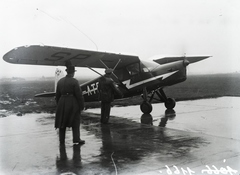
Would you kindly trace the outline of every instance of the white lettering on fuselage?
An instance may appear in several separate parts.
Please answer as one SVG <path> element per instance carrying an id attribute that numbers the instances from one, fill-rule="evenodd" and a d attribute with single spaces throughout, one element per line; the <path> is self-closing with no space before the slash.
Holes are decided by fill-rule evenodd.
<path id="1" fill-rule="evenodd" d="M 100 82 L 95 82 L 97 83 L 93 83 L 91 84 L 86 86 L 86 90 L 83 91 L 83 95 L 88 94 L 86 95 L 90 96 L 97 93 L 98 89 L 98 83 Z"/>

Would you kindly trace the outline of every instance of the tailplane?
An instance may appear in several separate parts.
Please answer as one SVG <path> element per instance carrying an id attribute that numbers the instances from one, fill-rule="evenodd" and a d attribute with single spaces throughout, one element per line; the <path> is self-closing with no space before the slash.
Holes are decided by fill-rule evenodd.
<path id="1" fill-rule="evenodd" d="M 54 92 L 46 92 L 34 95 L 36 96 L 34 97 L 54 97 L 56 93 L 57 84 L 59 80 L 65 76 L 63 71 L 60 69 L 56 68 L 55 75 L 55 81 L 54 88 Z"/>

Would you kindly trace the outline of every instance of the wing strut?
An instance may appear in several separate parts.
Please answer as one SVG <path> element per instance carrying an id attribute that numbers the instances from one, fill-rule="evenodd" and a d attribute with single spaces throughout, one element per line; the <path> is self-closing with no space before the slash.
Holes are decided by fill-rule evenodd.
<path id="1" fill-rule="evenodd" d="M 106 69 L 109 69 L 107 65 L 100 59 L 100 62 L 104 65 Z"/>
<path id="2" fill-rule="evenodd" d="M 86 65 L 88 68 L 101 76 L 104 76 L 92 68 L 87 65 Z"/>
<path id="3" fill-rule="evenodd" d="M 121 60 L 119 58 L 119 60 L 113 69 L 113 71 L 114 71 L 120 62 Z"/>
<path id="4" fill-rule="evenodd" d="M 110 69 L 109 68 L 100 58 L 101 63 L 105 66 L 106 69 Z M 117 66 L 120 62 L 122 60 L 119 59 L 117 63 L 114 67 L 113 70 L 114 71 Z M 115 76 L 114 72 L 112 72 L 112 73 L 116 79 L 120 82 L 120 81 L 116 75 Z M 121 83 L 122 83 L 122 82 L 121 81 Z"/>
<path id="5" fill-rule="evenodd" d="M 112 71 L 113 76 L 117 79 L 121 86 L 128 91 L 130 90 L 121 82 L 123 81 L 120 81 L 114 72 L 113 73 Z M 121 59 L 120 58 L 115 66 L 114 65 L 113 71 L 115 70 L 119 63 L 120 63 Z M 109 68 L 100 58 L 101 63 L 105 66 L 106 69 L 110 69 Z"/>

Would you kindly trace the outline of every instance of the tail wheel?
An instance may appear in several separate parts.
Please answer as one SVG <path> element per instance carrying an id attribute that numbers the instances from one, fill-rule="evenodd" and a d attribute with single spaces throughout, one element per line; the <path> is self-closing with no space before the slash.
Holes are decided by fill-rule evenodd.
<path id="1" fill-rule="evenodd" d="M 144 101 L 140 106 L 141 111 L 145 114 L 150 114 L 152 111 L 152 107 L 151 103 L 150 103 L 146 101 Z"/>
<path id="2" fill-rule="evenodd" d="M 165 107 L 168 109 L 173 109 L 175 107 L 176 103 L 174 99 L 172 98 L 168 98 L 166 102 L 165 103 Z"/>

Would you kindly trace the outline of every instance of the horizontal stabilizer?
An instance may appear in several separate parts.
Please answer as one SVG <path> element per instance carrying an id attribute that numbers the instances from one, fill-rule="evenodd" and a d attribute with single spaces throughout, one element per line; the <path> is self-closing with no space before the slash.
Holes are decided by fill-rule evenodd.
<path id="1" fill-rule="evenodd" d="M 157 62 L 159 64 L 165 64 L 178 61 L 183 60 L 188 60 L 190 64 L 191 63 L 194 63 L 205 59 L 210 57 L 212 56 L 168 56 L 170 57 L 166 56 L 168 57 L 157 58 L 159 59 L 153 59 L 153 61 Z"/>
<path id="2" fill-rule="evenodd" d="M 54 92 L 46 92 L 44 93 L 36 94 L 35 97 L 54 97 L 56 93 Z"/>

